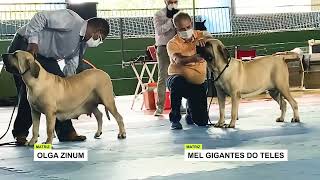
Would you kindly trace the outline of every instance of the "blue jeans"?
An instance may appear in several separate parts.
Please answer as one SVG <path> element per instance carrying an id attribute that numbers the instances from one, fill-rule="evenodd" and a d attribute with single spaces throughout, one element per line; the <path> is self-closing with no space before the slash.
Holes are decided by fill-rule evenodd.
<path id="1" fill-rule="evenodd" d="M 187 111 L 189 116 L 191 116 L 193 122 L 199 126 L 204 126 L 208 124 L 208 118 L 207 104 L 206 87 L 206 83 L 200 84 L 200 85 L 189 83 L 183 76 L 177 75 L 169 76 L 167 81 L 167 85 L 170 91 L 171 105 L 171 111 L 169 115 L 171 122 L 179 122 L 181 118 L 180 109 L 182 97 L 186 98 L 188 103 L 188 107 Z"/>

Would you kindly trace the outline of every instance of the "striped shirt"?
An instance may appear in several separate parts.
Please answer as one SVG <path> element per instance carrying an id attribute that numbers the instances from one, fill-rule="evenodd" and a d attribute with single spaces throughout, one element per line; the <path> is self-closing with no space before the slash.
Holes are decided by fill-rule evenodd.
<path id="1" fill-rule="evenodd" d="M 156 46 L 160 46 L 167 45 L 167 44 L 171 38 L 172 39 L 176 34 L 176 31 L 171 18 L 169 18 L 166 16 L 167 10 L 168 9 L 164 8 L 155 13 L 153 21 L 154 22 L 155 34 L 155 42 Z"/>

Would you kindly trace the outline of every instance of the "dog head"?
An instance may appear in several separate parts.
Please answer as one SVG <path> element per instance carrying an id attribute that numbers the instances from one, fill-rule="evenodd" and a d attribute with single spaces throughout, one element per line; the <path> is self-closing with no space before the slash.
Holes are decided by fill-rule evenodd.
<path id="1" fill-rule="evenodd" d="M 225 47 L 220 40 L 214 39 L 208 39 L 205 46 L 200 49 L 197 49 L 198 52 L 197 53 L 206 60 L 208 65 L 211 69 L 215 69 L 217 67 L 218 63 L 218 61 L 223 61 L 221 62 L 227 63 L 230 57 L 230 55 L 228 51 Z"/>
<path id="2" fill-rule="evenodd" d="M 2 54 L 2 58 L 4 63 L 4 66 L 7 72 L 14 74 L 19 74 L 23 76 L 25 74 L 30 71 L 31 75 L 35 78 L 38 78 L 40 69 L 39 65 L 36 62 L 33 56 L 33 55 L 28 52 L 19 50 L 18 50 L 13 53 L 10 53 Z"/>

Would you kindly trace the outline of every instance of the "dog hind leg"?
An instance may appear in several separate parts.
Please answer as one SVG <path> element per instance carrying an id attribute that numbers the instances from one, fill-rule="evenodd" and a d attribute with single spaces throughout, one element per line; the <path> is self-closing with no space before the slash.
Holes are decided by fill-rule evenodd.
<path id="1" fill-rule="evenodd" d="M 281 116 L 276 119 L 276 122 L 284 122 L 286 111 L 287 107 L 285 106 L 287 105 L 286 102 L 283 97 L 278 90 L 274 89 L 273 90 L 269 90 L 269 95 L 279 104 L 281 112 Z"/>
<path id="2" fill-rule="evenodd" d="M 126 133 L 123 121 L 123 118 L 119 113 L 116 107 L 114 98 L 113 93 L 112 86 L 109 87 L 111 88 L 101 88 L 97 91 L 101 100 L 103 105 L 105 106 L 105 111 L 107 115 L 108 111 L 110 112 L 117 122 L 119 129 L 118 139 L 122 139 L 126 138 Z M 106 87 L 108 87 L 107 85 Z"/>
<path id="3" fill-rule="evenodd" d="M 98 108 L 97 106 L 93 111 L 93 113 L 97 121 L 98 128 L 96 134 L 95 132 L 94 138 L 99 138 L 101 136 L 102 132 L 102 127 L 103 121 L 102 119 L 103 115 L 102 113 Z"/>
<path id="4" fill-rule="evenodd" d="M 290 92 L 289 87 L 285 88 L 279 89 L 280 93 L 284 96 L 285 99 L 287 99 L 292 108 L 294 115 L 294 116 L 291 121 L 292 122 L 300 122 L 299 114 L 298 111 L 298 107 L 297 103 L 292 96 Z"/>
<path id="5" fill-rule="evenodd" d="M 104 104 L 106 109 L 106 113 L 109 109 L 109 112 L 113 115 L 117 122 L 119 128 L 119 132 L 118 137 L 120 139 L 124 139 L 126 138 L 126 134 L 124 125 L 122 116 L 119 113 L 116 107 L 115 102 L 113 99 L 111 100 L 109 100 L 108 103 L 106 103 Z"/>

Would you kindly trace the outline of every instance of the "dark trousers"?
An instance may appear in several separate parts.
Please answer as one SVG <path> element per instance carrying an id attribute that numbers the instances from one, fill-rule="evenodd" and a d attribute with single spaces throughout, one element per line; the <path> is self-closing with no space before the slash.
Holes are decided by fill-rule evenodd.
<path id="1" fill-rule="evenodd" d="M 30 128 L 32 124 L 32 120 L 30 106 L 27 99 L 26 87 L 20 75 L 14 75 L 15 84 L 17 89 L 19 101 L 18 104 L 18 111 L 17 116 L 15 120 L 13 129 L 12 133 L 14 137 L 21 136 L 27 136 L 29 132 L 29 128 Z M 56 60 L 51 58 L 47 58 L 37 54 L 37 59 L 44 69 L 50 73 L 57 75 L 61 77 L 65 77 L 63 73 L 60 69 L 58 64 Z M 55 127 L 56 132 L 59 139 L 63 138 L 69 133 L 75 130 L 72 124 L 72 120 L 61 121 L 57 120 Z M 25 38 L 18 34 L 16 34 L 10 45 L 8 49 L 8 53 L 11 53 L 17 50 L 26 50 L 28 42 Z"/>
<path id="2" fill-rule="evenodd" d="M 206 84 L 204 83 L 200 85 L 193 84 L 188 82 L 185 78 L 179 75 L 174 75 L 169 77 L 167 81 L 167 85 L 170 91 L 171 105 L 171 111 L 169 115 L 171 122 L 179 122 L 181 118 L 180 109 L 182 97 L 186 98 L 188 103 L 187 115 L 192 118 L 193 122 L 199 126 L 204 126 L 208 124 L 207 100 L 206 91 Z"/>

